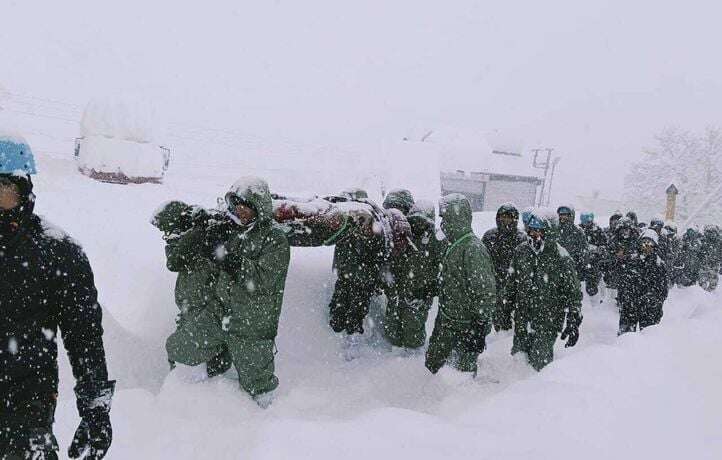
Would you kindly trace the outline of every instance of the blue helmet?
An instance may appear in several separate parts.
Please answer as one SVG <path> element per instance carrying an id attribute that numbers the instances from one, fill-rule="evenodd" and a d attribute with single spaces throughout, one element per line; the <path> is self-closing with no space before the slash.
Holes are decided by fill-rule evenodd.
<path id="1" fill-rule="evenodd" d="M 548 226 L 545 220 L 531 213 L 527 225 L 528 229 L 541 230 L 546 230 Z"/>
<path id="2" fill-rule="evenodd" d="M 21 137 L 9 136 L 0 134 L 0 174 L 13 174 L 32 175 L 37 173 L 34 157 L 31 149 L 27 142 Z"/>
<path id="3" fill-rule="evenodd" d="M 593 212 L 586 212 L 581 214 L 580 218 L 580 222 L 583 224 L 590 224 L 594 222 L 594 220 L 595 216 Z"/>
<path id="4" fill-rule="evenodd" d="M 523 223 L 527 226 L 529 222 L 533 214 L 532 215 L 532 211 L 528 210 L 526 210 L 521 213 Z"/>

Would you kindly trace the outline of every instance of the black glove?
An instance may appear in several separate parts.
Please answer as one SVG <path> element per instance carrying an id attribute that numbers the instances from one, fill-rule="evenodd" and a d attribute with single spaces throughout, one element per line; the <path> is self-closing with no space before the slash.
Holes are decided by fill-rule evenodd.
<path id="1" fill-rule="evenodd" d="M 471 353 L 482 353 L 485 349 L 485 337 L 488 331 L 487 323 L 478 318 L 473 320 L 464 333 L 464 336 L 461 341 L 464 350 Z"/>
<path id="2" fill-rule="evenodd" d="M 567 315 L 567 324 L 564 330 L 561 335 L 561 340 L 568 339 L 564 347 L 567 348 L 575 346 L 579 338 L 579 326 L 581 323 L 581 316 L 577 313 L 573 313 L 569 312 Z"/>
<path id="3" fill-rule="evenodd" d="M 68 450 L 69 457 L 74 459 L 79 458 L 94 460 L 99 460 L 105 457 L 110 447 L 112 440 L 112 428 L 109 416 L 110 407 L 115 385 L 115 381 L 110 381 L 99 384 L 94 384 L 76 387 L 75 391 L 77 399 L 77 405 L 81 421 Z"/>

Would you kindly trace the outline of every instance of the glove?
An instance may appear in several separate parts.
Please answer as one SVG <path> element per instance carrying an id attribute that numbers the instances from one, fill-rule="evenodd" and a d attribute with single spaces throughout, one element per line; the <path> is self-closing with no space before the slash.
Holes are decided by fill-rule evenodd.
<path id="1" fill-rule="evenodd" d="M 92 460 L 99 460 L 105 457 L 112 442 L 112 427 L 109 416 L 110 407 L 115 385 L 114 380 L 100 384 L 93 384 L 82 387 L 78 386 L 75 390 L 78 409 L 81 421 L 68 450 L 69 457 L 75 459 L 80 458 Z"/>
<path id="2" fill-rule="evenodd" d="M 462 340 L 462 346 L 467 352 L 476 353 L 482 353 L 485 349 L 485 337 L 488 331 L 487 323 L 478 318 L 471 323 L 466 331 Z"/>
<path id="3" fill-rule="evenodd" d="M 581 316 L 577 313 L 571 313 L 571 312 L 567 314 L 567 324 L 564 330 L 561 335 L 561 340 L 568 339 L 564 347 L 567 348 L 575 346 L 579 338 L 579 326 L 581 323 Z"/>

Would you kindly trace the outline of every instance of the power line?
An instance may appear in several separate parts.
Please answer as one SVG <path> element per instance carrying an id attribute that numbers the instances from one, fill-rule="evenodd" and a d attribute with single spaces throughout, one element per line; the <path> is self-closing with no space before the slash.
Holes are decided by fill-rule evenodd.
<path id="1" fill-rule="evenodd" d="M 42 114 L 14 109 L 5 109 L 5 111 L 31 116 L 44 118 L 55 119 L 75 124 L 77 124 L 79 120 L 74 120 L 67 118 L 58 116 Z"/>

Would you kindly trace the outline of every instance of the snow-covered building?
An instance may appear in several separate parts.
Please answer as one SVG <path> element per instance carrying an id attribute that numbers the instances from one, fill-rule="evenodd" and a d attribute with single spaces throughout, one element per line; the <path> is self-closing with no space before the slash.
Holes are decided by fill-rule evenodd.
<path id="1" fill-rule="evenodd" d="M 101 181 L 117 183 L 160 183 L 168 167 L 170 158 L 170 150 L 157 142 L 157 130 L 153 112 L 144 102 L 134 101 L 124 98 L 111 98 L 113 99 L 91 101 L 86 108 L 81 123 L 81 137 L 76 139 L 75 154 L 78 170 L 83 174 Z"/>
<path id="2" fill-rule="evenodd" d="M 534 167 L 532 156 L 523 154 L 524 148 L 519 144 L 503 139 L 495 133 L 485 134 L 472 130 L 444 129 L 425 132 L 419 139 L 423 142 L 437 145 L 440 153 L 440 178 L 441 194 L 458 193 L 465 194 L 471 203 L 473 211 L 495 211 L 502 204 L 512 202 L 521 209 L 535 205 L 540 188 L 543 183 L 542 175 L 543 171 Z"/>

